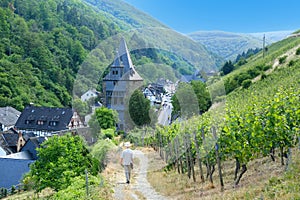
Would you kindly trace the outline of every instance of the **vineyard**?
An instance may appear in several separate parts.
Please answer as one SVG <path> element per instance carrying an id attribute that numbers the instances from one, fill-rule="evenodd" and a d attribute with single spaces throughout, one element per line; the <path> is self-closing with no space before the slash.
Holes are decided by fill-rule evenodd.
<path id="1" fill-rule="evenodd" d="M 234 160 L 235 164 L 233 184 L 236 186 L 241 182 L 243 176 L 247 171 L 248 163 L 254 159 L 268 156 L 272 161 L 279 157 L 281 165 L 285 165 L 287 170 L 291 162 L 291 150 L 296 147 L 300 149 L 300 61 L 298 56 L 294 56 L 294 60 L 286 65 L 282 65 L 269 75 L 262 80 L 253 84 L 247 89 L 240 89 L 226 96 L 226 101 L 217 108 L 201 115 L 179 123 L 174 123 L 168 127 L 158 127 L 152 136 L 147 138 L 146 143 L 152 145 L 159 153 L 161 157 L 168 163 L 167 170 L 175 170 L 181 174 L 186 174 L 195 181 L 199 177 L 203 183 L 208 180 L 213 186 L 214 181 L 214 177 L 218 177 L 222 191 L 224 187 L 222 172 L 222 163 L 229 160 Z M 271 52 L 269 56 L 273 58 L 276 53 Z M 280 52 L 286 49 L 281 47 Z M 280 55 L 277 51 L 277 56 Z"/>

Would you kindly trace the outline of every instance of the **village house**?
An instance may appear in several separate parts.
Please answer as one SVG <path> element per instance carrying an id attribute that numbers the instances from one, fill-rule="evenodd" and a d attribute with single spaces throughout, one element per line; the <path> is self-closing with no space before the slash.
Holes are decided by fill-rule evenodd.
<path id="1" fill-rule="evenodd" d="M 6 131 L 13 127 L 14 127 L 15 124 L 21 113 L 17 110 L 11 107 L 7 106 L 8 107 L 1 107 L 0 110 L 0 131 Z"/>
<path id="2" fill-rule="evenodd" d="M 99 93 L 100 92 L 98 92 L 94 89 L 90 89 L 82 95 L 81 95 L 80 99 L 81 97 L 81 101 L 85 102 L 92 98 L 94 98 L 98 97 Z"/>
<path id="3" fill-rule="evenodd" d="M 0 188 L 5 188 L 9 189 L 13 186 L 18 187 L 22 178 L 25 173 L 29 172 L 30 168 L 30 164 L 34 162 L 38 158 L 36 149 L 48 138 L 44 137 L 31 137 L 34 136 L 32 133 L 25 133 L 23 134 L 12 129 L 11 130 L 1 134 L 0 141 L 0 145 L 3 150 L 3 154 L 0 154 L 0 164 L 1 168 L 0 173 Z"/>
<path id="4" fill-rule="evenodd" d="M 70 130 L 83 127 L 83 124 L 80 119 L 79 115 L 70 108 L 55 108 L 45 107 L 27 106 L 23 111 L 17 121 L 15 126 L 18 131 L 25 132 L 33 132 L 37 136 L 51 136 L 51 135 L 59 132 L 64 131 Z"/>

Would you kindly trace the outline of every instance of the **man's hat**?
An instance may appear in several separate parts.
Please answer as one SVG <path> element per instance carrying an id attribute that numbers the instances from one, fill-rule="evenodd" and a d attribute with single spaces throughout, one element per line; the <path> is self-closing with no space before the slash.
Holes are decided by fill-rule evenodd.
<path id="1" fill-rule="evenodd" d="M 131 146 L 130 142 L 125 142 L 124 145 L 126 147 L 130 147 Z"/>

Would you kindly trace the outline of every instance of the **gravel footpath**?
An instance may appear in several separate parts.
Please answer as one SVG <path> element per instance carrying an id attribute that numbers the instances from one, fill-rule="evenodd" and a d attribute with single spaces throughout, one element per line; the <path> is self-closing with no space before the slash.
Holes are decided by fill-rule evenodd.
<path id="1" fill-rule="evenodd" d="M 118 180 L 118 183 L 115 188 L 115 199 L 120 200 L 136 200 L 140 199 L 155 200 L 165 200 L 169 199 L 157 193 L 147 180 L 148 162 L 148 158 L 144 154 L 144 153 L 138 150 L 134 150 L 134 158 L 138 158 L 139 160 L 139 166 L 133 169 L 135 176 L 132 178 L 136 180 L 131 182 L 134 182 L 130 185 L 124 184 L 124 180 L 125 176 L 126 175 L 121 176 L 122 180 Z"/>

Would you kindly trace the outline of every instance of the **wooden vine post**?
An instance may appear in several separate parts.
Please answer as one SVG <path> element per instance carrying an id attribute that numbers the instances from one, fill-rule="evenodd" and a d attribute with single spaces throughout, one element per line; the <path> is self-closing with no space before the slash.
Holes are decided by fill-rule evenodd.
<path id="1" fill-rule="evenodd" d="M 212 128 L 213 135 L 216 141 L 215 147 L 216 157 L 218 168 L 219 175 L 221 188 L 221 191 L 224 191 L 224 184 L 222 175 L 221 164 L 219 153 L 219 145 L 217 141 L 216 130 L 214 126 Z"/>
<path id="2" fill-rule="evenodd" d="M 197 157 L 197 161 L 199 166 L 200 174 L 201 182 L 204 182 L 205 181 L 204 178 L 202 166 L 202 162 L 199 147 L 200 149 L 199 145 L 199 141 L 198 141 L 196 136 L 196 132 L 194 132 L 194 139 L 196 151 Z"/>

